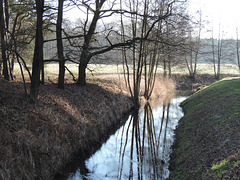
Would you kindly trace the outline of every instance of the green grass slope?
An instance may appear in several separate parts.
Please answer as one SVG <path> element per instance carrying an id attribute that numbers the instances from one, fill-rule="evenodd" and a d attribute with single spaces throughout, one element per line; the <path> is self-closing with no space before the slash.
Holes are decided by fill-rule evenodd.
<path id="1" fill-rule="evenodd" d="M 170 167 L 171 172 L 170 179 L 240 179 L 240 78 L 236 79 L 226 79 L 215 83 L 190 97 L 182 103 L 184 113 L 184 117 L 181 119 L 176 132 L 176 141 L 173 148 L 173 153 L 171 158 Z"/>

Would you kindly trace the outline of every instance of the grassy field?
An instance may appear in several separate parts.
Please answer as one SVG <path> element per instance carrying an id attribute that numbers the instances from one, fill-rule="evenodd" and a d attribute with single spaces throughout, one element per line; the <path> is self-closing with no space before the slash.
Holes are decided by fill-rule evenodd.
<path id="1" fill-rule="evenodd" d="M 240 126 L 240 78 L 235 79 L 227 79 L 214 83 L 208 87 L 199 92 L 194 94 L 182 103 L 184 112 L 184 116 L 180 121 L 179 126 L 176 132 L 176 142 L 174 146 L 174 150 L 172 156 L 171 165 L 172 173 L 170 179 L 240 179 L 240 141 L 239 143 L 240 136 L 239 130 Z"/>
<path id="2" fill-rule="evenodd" d="M 91 75 L 92 74 L 118 74 L 118 73 L 122 74 L 124 71 L 123 72 L 123 67 L 121 64 L 119 65 L 96 64 L 89 64 L 88 67 L 87 74 Z M 45 73 L 47 78 L 51 78 L 55 77 L 58 73 L 58 64 L 53 63 L 55 64 L 46 64 L 45 67 Z M 223 64 L 221 67 L 221 74 L 239 74 L 239 71 L 237 66 L 232 64 Z M 197 69 L 197 73 L 200 74 L 214 74 L 213 66 L 208 64 L 199 64 Z M 172 73 L 175 74 L 187 74 L 188 72 L 187 68 L 185 66 L 183 67 L 178 67 L 176 66 L 172 68 Z M 78 65 L 76 64 L 72 64 L 68 63 L 66 65 L 71 72 L 77 77 L 78 71 Z M 158 70 L 156 71 L 159 73 L 163 73 L 163 67 L 159 66 Z M 17 63 L 15 67 L 15 72 L 19 73 L 19 67 Z M 67 73 L 66 71 L 66 75 L 69 75 L 68 71 Z M 128 66 L 131 68 L 132 70 L 132 66 Z"/>
<path id="3" fill-rule="evenodd" d="M 93 73 L 123 73 L 123 67 L 120 63 L 120 65 L 115 65 L 109 64 L 111 65 L 103 64 L 90 64 L 89 63 L 88 68 L 91 69 L 86 72 L 90 74 Z M 220 67 L 222 68 L 221 73 L 224 74 L 239 74 L 239 71 L 237 66 L 232 64 L 224 64 Z M 208 64 L 199 64 L 197 69 L 198 73 L 203 74 L 213 74 L 214 72 L 213 66 Z M 58 64 L 50 64 L 46 65 L 46 70 L 47 72 L 58 73 Z M 182 74 L 188 73 L 188 71 L 186 67 L 178 67 L 176 66 L 172 68 L 172 72 L 177 74 L 181 73 L 179 74 L 184 73 Z M 67 64 L 67 67 L 75 74 L 77 74 L 78 70 L 78 65 L 74 64 Z M 158 69 L 158 73 L 163 73 L 163 67 L 160 66 Z M 132 66 L 128 66 L 130 67 L 131 70 L 132 68 Z"/>

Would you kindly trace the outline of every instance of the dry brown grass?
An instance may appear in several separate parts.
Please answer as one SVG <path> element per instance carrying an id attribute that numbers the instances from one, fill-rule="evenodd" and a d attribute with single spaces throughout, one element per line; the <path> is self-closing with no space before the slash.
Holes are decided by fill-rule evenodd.
<path id="1" fill-rule="evenodd" d="M 52 177 L 63 164 L 71 159 L 72 153 L 82 149 L 91 149 L 91 142 L 99 141 L 104 134 L 115 124 L 119 124 L 123 114 L 129 111 L 132 105 L 128 97 L 121 94 L 109 85 L 107 90 L 102 87 L 93 84 L 89 84 L 85 87 L 79 87 L 74 84 L 67 84 L 64 90 L 58 90 L 55 85 L 47 84 L 41 87 L 38 105 L 30 104 L 23 93 L 22 85 L 18 83 L 11 83 L 1 80 L 0 83 L 0 135 L 1 139 L 0 144 L 0 179 L 48 179 Z"/>
<path id="2" fill-rule="evenodd" d="M 26 96 L 24 95 L 22 83 L 16 82 L 7 82 L 0 79 L 0 166 L 0 179 L 51 179 L 66 162 L 70 161 L 73 153 L 78 152 L 90 151 L 94 143 L 100 141 L 113 126 L 120 124 L 124 113 L 128 112 L 133 105 L 129 97 L 129 93 L 127 93 L 122 85 L 123 79 L 115 75 L 103 75 L 88 79 L 88 83 L 86 87 L 80 87 L 74 84 L 66 84 L 65 89 L 61 90 L 57 89 L 56 85 L 48 83 L 40 86 L 40 92 L 38 104 L 31 104 Z M 155 97 L 164 96 L 173 92 L 174 83 L 169 80 L 167 84 L 164 79 L 158 78 L 156 82 L 156 86 L 153 94 Z"/>
<path id="3" fill-rule="evenodd" d="M 175 82 L 171 79 L 167 77 L 164 77 L 160 75 L 159 74 L 156 78 L 153 91 L 151 97 L 150 101 L 153 100 L 153 101 L 161 99 L 166 99 L 166 97 L 172 98 L 175 94 Z M 122 74 L 106 74 L 102 75 L 98 75 L 93 78 L 92 79 L 92 80 L 104 83 L 102 80 L 104 79 L 106 83 L 109 83 L 114 84 L 117 89 L 120 89 L 122 93 L 123 93 L 130 96 L 130 92 L 129 87 L 127 87 L 125 82 L 124 75 Z M 146 101 L 144 98 L 144 94 L 145 84 L 144 78 L 142 78 L 142 81 L 140 87 L 140 100 L 142 103 Z M 132 90 L 133 88 L 133 83 L 132 85 L 133 79 L 132 81 L 132 76 L 130 76 L 131 88 Z"/>

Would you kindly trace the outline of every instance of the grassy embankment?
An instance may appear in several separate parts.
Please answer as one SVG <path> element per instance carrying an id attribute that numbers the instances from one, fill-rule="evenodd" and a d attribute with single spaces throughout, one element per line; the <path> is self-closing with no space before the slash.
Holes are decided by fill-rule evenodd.
<path id="1" fill-rule="evenodd" d="M 196 93 L 182 103 L 182 105 L 185 115 L 180 121 L 179 125 L 176 132 L 176 141 L 174 145 L 174 150 L 171 158 L 171 170 L 170 179 L 240 179 L 240 79 L 226 79 L 215 83 L 197 93 Z"/>

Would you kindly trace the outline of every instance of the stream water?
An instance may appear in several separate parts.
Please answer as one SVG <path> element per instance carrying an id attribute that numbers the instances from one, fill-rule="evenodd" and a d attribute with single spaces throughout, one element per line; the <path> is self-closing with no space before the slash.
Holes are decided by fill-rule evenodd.
<path id="1" fill-rule="evenodd" d="M 110 136 L 110 137 L 101 147 L 97 152 L 79 166 L 76 172 L 69 175 L 68 180 L 78 180 L 85 179 L 96 180 L 135 179 L 145 179 L 143 180 L 166 179 L 169 175 L 169 171 L 168 169 L 171 149 L 174 139 L 174 132 L 179 120 L 184 115 L 179 105 L 186 97 L 176 97 L 168 101 L 161 102 L 152 107 L 148 103 L 140 111 L 129 116 L 129 117 L 125 124 L 117 130 L 115 134 Z"/>

